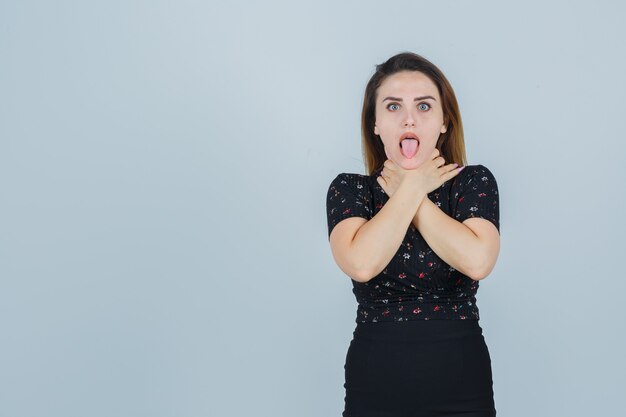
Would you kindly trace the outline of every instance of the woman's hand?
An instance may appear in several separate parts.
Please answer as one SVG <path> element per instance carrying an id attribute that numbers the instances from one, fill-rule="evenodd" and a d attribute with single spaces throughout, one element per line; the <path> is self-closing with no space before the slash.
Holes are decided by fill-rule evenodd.
<path id="1" fill-rule="evenodd" d="M 439 155 L 439 151 L 436 147 L 431 154 L 431 159 L 427 161 L 415 169 L 408 170 L 403 168 L 390 159 L 385 161 L 383 170 L 380 176 L 376 180 L 390 198 L 401 184 L 406 182 L 415 188 L 416 193 L 422 193 L 427 194 L 438 188 L 445 182 L 457 175 L 464 167 L 457 168 L 458 164 L 450 164 L 444 165 L 445 161 L 443 157 Z"/>

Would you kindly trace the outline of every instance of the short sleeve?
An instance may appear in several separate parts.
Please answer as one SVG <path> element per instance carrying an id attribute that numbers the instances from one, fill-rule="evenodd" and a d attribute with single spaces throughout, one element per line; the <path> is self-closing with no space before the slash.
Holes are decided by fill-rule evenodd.
<path id="1" fill-rule="evenodd" d="M 458 174 L 458 182 L 452 195 L 457 204 L 454 213 L 454 218 L 461 222 L 469 218 L 483 218 L 492 222 L 500 232 L 499 215 L 499 198 L 497 182 L 495 178 L 489 169 L 482 165 L 470 165 Z"/>
<path id="2" fill-rule="evenodd" d="M 341 221 L 350 217 L 361 217 L 369 220 L 372 216 L 371 200 L 370 190 L 367 183 L 367 177 L 359 174 L 341 173 L 332 181 L 328 189 L 326 203 L 327 212 L 328 234 L 329 239 L 333 228 Z"/>

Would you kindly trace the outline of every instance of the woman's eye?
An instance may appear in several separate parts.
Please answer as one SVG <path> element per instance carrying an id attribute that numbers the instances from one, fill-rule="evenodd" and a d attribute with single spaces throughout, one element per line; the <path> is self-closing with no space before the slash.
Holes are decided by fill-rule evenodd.
<path id="1" fill-rule="evenodd" d="M 418 106 L 421 110 L 426 111 L 430 109 L 431 108 L 430 104 L 426 103 L 420 103 Z M 387 107 L 387 109 L 391 110 L 395 110 L 391 107 L 394 106 L 400 106 L 396 103 L 390 103 Z"/>

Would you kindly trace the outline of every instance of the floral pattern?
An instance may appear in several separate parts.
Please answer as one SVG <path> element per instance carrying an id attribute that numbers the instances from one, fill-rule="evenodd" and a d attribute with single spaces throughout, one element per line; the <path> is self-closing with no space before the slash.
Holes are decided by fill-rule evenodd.
<path id="1" fill-rule="evenodd" d="M 446 263 L 432 250 L 416 228 L 411 223 L 403 241 L 394 257 L 381 273 L 366 283 L 352 280 L 354 293 L 358 304 L 356 322 L 367 322 L 442 319 L 479 319 L 479 310 L 475 299 L 480 282 L 471 279 Z M 458 174 L 444 183 L 437 189 L 428 194 L 428 198 L 447 214 L 460 222 L 472 217 L 488 219 L 500 232 L 499 215 L 499 199 L 497 182 L 489 169 L 482 165 L 469 165 Z M 340 173 L 331 183 L 328 189 L 326 204 L 327 210 L 328 238 L 338 222 L 351 217 L 361 217 L 369 220 L 379 212 L 389 198 L 376 180 L 380 170 L 371 176 L 352 173 Z"/>

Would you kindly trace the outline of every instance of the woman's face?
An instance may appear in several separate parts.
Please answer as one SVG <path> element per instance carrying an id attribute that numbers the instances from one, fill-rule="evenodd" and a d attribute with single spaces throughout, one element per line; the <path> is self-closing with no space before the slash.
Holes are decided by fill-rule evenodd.
<path id="1" fill-rule="evenodd" d="M 442 106 L 436 85 L 423 73 L 416 71 L 402 71 L 387 77 L 379 87 L 377 91 L 374 133 L 381 137 L 387 158 L 406 169 L 414 169 L 429 159 L 441 133 L 445 133 L 447 129 L 444 123 Z M 404 141 L 405 156 L 401 147 L 401 137 L 406 132 L 412 133 L 419 139 L 416 153 L 411 156 L 411 144 L 416 144 L 416 141 Z"/>

